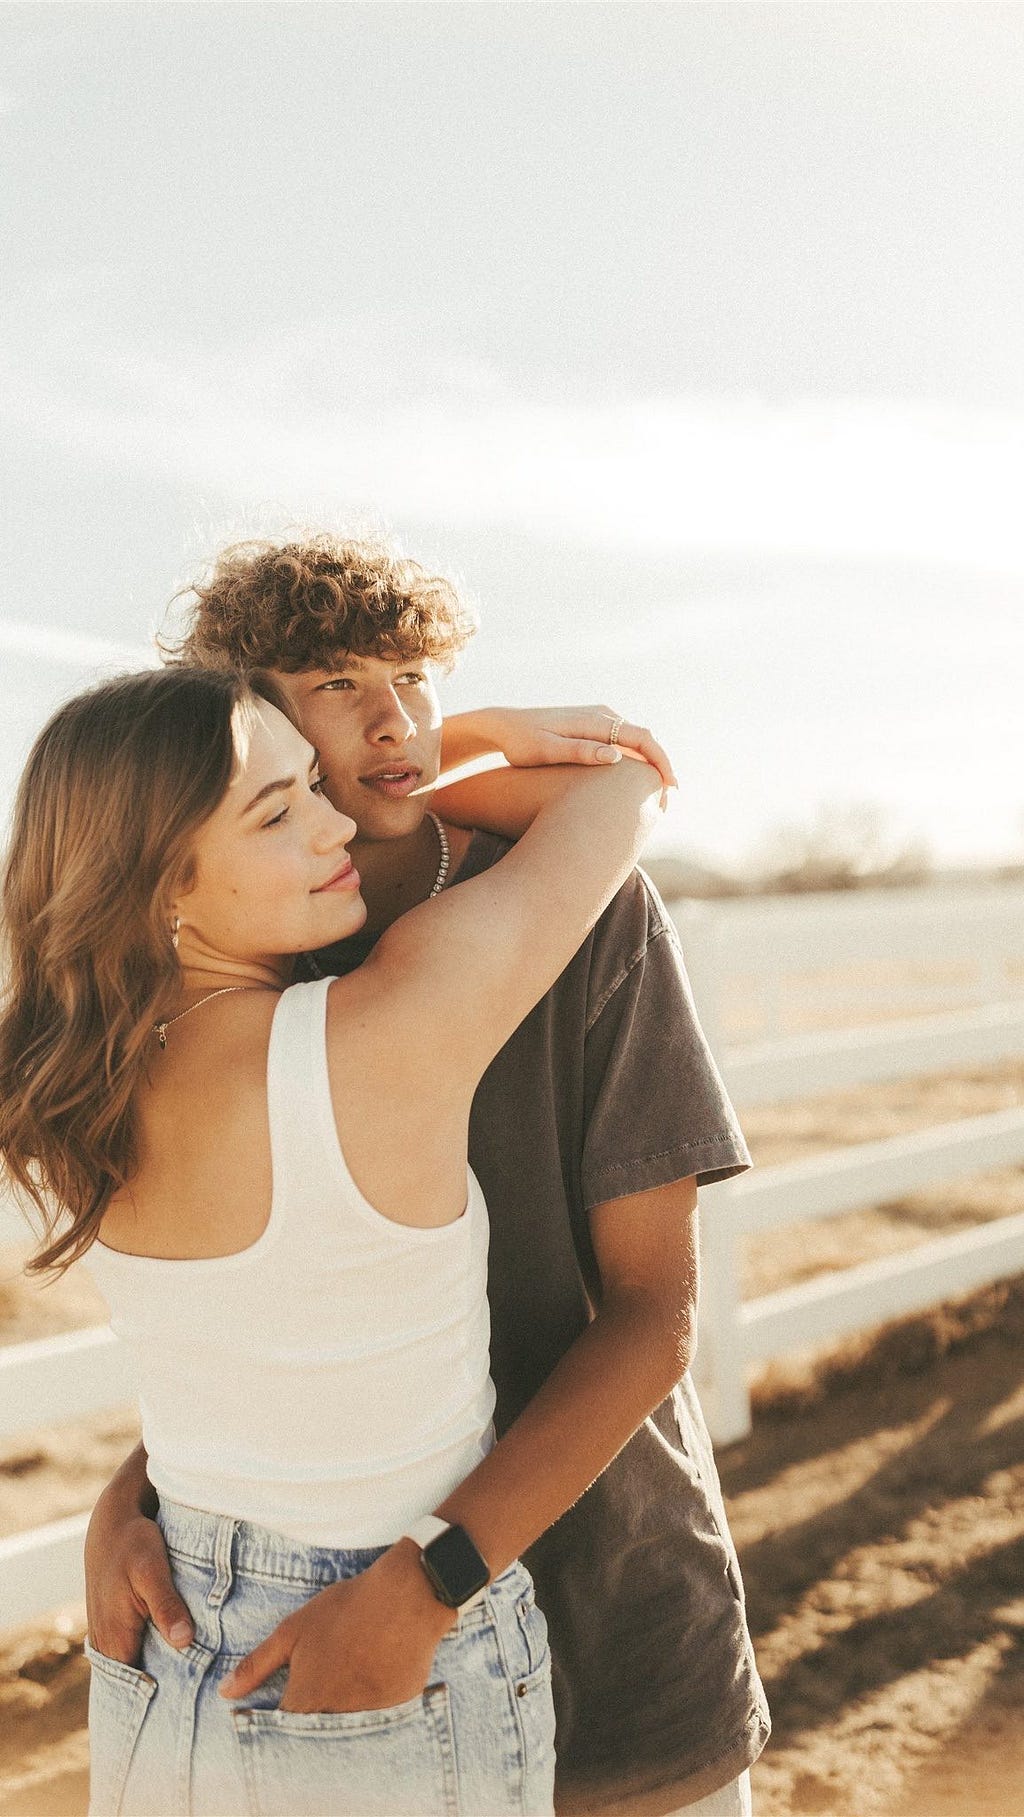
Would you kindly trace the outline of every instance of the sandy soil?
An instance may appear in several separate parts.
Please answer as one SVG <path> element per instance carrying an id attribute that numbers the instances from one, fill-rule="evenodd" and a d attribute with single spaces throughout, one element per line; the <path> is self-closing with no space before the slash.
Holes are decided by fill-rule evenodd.
<path id="1" fill-rule="evenodd" d="M 746 1577 L 751 1623 L 776 1726 L 773 1741 L 754 1773 L 758 1817 L 1016 1817 L 1024 1806 L 1024 1292 L 1023 1279 L 847 1344 L 826 1355 L 795 1357 L 766 1371 L 755 1385 L 755 1432 L 720 1455 L 723 1480 Z M 86 1809 L 85 1711 L 87 1672 L 81 1653 L 82 1610 L 72 1608 L 48 1623 L 0 1636 L 0 1811 L 11 1817 L 76 1817 Z M 1023 1174 L 1016 1169 L 819 1224 L 795 1225 L 749 1244 L 744 1261 L 744 1292 L 754 1294 L 1021 1208 Z M 906 1081 L 750 1114 L 744 1120 L 756 1159 L 766 1163 L 1024 1101 L 1024 1065 L 941 1079 Z M 0 1452 L 0 1534 L 84 1508 L 134 1437 L 134 1423 L 127 1413 L 21 1436 Z M 0 1343 L 93 1322 L 96 1300 L 84 1276 L 45 1292 L 0 1282 Z"/>
<path id="2" fill-rule="evenodd" d="M 910 1321 L 831 1369 L 824 1398 L 800 1411 L 762 1411 L 750 1438 L 722 1454 L 723 1481 L 744 1570 L 752 1630 L 774 1720 L 774 1737 L 755 1773 L 760 1817 L 819 1812 L 832 1817 L 1014 1817 L 1020 1812 L 1024 1741 L 1024 1288 L 1024 1281 L 977 1297 L 958 1315 Z"/>

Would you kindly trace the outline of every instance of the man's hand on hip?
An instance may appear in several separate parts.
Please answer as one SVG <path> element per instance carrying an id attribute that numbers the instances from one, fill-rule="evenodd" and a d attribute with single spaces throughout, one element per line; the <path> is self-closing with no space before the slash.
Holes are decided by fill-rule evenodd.
<path id="1" fill-rule="evenodd" d="M 89 1640 L 96 1650 L 127 1665 L 137 1664 L 146 1623 L 151 1620 L 171 1646 L 180 1649 L 192 1642 L 194 1630 L 189 1611 L 174 1587 L 166 1547 L 154 1517 L 156 1502 L 146 1474 L 146 1453 L 139 1444 L 101 1494 L 90 1519 L 85 1546 L 86 1597 Z"/>

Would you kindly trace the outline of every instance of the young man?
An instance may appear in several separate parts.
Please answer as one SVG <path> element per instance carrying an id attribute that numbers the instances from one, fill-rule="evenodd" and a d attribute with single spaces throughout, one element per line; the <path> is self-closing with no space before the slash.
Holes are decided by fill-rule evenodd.
<path id="1" fill-rule="evenodd" d="M 768 1738 L 768 1714 L 745 1620 L 742 1587 L 707 1433 L 688 1373 L 662 1398 L 690 1356 L 696 1291 L 695 1186 L 743 1170 L 750 1159 L 695 1017 L 674 928 L 648 880 L 634 873 L 558 981 L 491 1065 L 474 1099 L 470 1159 L 491 1211 L 489 1291 L 499 1450 L 518 1447 L 524 1504 L 534 1495 L 568 1509 L 526 1554 L 550 1628 L 558 1725 L 559 1810 L 740 1816 L 750 1808 L 748 1769 Z M 427 808 L 442 762 L 442 720 L 430 669 L 450 665 L 474 627 L 454 588 L 380 545 L 322 539 L 228 550 L 199 589 L 182 655 L 190 661 L 270 669 L 286 689 L 319 753 L 329 796 L 361 829 L 351 848 L 369 912 L 365 930 L 347 945 L 310 957 L 310 972 L 352 970 L 395 917 L 440 889 L 488 869 L 508 846 L 499 836 L 440 823 Z M 189 1615 L 171 1586 L 140 1446 L 99 1500 L 87 1544 L 90 1626 L 99 1648 L 131 1661 L 147 1615 L 175 1645 L 190 1639 Z M 595 741 L 579 750 L 559 742 L 557 715 L 459 715 L 444 728 L 444 767 L 501 747 L 514 763 L 594 757 L 613 727 L 604 708 L 566 716 L 563 729 Z M 288 1657 L 279 1636 L 257 1651 L 240 1692 Z M 473 825 L 473 783 L 457 785 L 449 811 Z M 620 725 L 622 737 L 650 750 L 649 735 Z M 667 1328 L 677 1367 L 661 1375 Z"/>

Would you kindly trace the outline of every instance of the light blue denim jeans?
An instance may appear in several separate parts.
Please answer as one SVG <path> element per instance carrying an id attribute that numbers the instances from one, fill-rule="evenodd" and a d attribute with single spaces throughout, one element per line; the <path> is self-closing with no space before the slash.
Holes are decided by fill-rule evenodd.
<path id="1" fill-rule="evenodd" d="M 300 1545 L 257 1526 L 166 1503 L 159 1516 L 177 1585 L 195 1622 L 195 1640 L 183 1653 L 173 1650 L 152 1626 L 147 1628 L 140 1667 L 126 1667 L 87 1648 L 92 1666 L 89 1712 L 91 1758 L 90 1817 L 398 1817 L 548 1817 L 553 1810 L 554 1722 L 547 1629 L 527 1569 L 517 1562 L 491 1585 L 486 1600 L 463 1615 L 438 1647 L 430 1684 L 421 1696 L 384 1710 L 303 1715 L 278 1709 L 286 1674 L 278 1672 L 249 1697 L 232 1703 L 217 1695 L 225 1674 L 282 1620 L 328 1584 L 361 1573 L 384 1548 L 344 1551 Z"/>

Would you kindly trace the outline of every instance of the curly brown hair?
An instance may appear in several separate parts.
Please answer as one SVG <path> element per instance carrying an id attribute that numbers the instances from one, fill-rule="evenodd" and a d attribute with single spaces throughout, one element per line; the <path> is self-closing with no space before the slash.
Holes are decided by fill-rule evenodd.
<path id="1" fill-rule="evenodd" d="M 180 642 L 162 646 L 170 659 L 203 666 L 287 672 L 333 668 L 343 654 L 433 661 L 448 670 L 477 627 L 475 613 L 450 580 L 430 573 L 382 539 L 349 539 L 322 532 L 291 541 L 249 540 L 224 548 L 204 577 L 178 597 L 193 597 L 188 626 Z"/>

